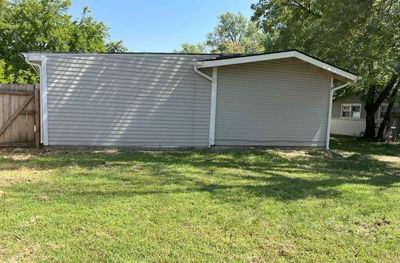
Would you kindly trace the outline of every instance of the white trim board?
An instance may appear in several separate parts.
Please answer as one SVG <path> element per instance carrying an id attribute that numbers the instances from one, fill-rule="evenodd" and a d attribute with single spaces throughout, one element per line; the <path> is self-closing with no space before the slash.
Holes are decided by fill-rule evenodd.
<path id="1" fill-rule="evenodd" d="M 41 144 L 48 146 L 48 119 L 47 96 L 47 56 L 43 55 L 31 53 L 22 53 L 27 63 L 33 66 L 37 66 L 39 68 L 40 86 L 40 113 L 41 135 Z M 39 62 L 40 64 L 36 63 Z"/>
<path id="2" fill-rule="evenodd" d="M 42 130 L 42 141 L 43 145 L 47 146 L 48 144 L 48 117 L 47 96 L 47 57 L 43 56 L 42 57 L 41 61 L 40 82 L 40 94 L 41 98 L 40 102 L 41 106 L 41 112 L 40 116 L 42 117 L 41 124 L 42 122 L 41 132 Z"/>
<path id="3" fill-rule="evenodd" d="M 297 51 L 286 51 L 288 52 L 283 52 L 268 54 L 255 55 L 239 57 L 220 59 L 198 62 L 197 64 L 197 68 L 205 68 L 214 67 L 247 63 L 272 60 L 290 58 L 296 58 L 316 66 L 335 74 L 339 75 L 348 79 L 349 80 L 354 81 L 358 79 L 356 75 L 333 66 L 309 56 L 308 56 Z"/>

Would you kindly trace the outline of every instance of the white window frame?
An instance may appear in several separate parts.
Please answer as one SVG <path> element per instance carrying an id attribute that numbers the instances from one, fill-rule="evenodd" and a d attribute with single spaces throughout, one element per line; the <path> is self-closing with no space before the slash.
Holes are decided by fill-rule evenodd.
<path id="1" fill-rule="evenodd" d="M 390 104 L 386 103 L 382 103 L 379 108 L 378 113 L 378 120 L 382 120 L 385 118 L 380 116 L 380 115 L 382 107 L 383 106 L 389 107 L 387 106 Z"/>
<path id="2" fill-rule="evenodd" d="M 341 104 L 340 119 L 349 119 L 347 120 L 355 119 L 357 120 L 361 118 L 362 108 L 362 104 L 358 103 L 344 103 L 346 104 Z M 343 117 L 343 109 L 344 107 L 348 107 L 349 106 L 351 111 L 349 112 L 352 112 L 352 107 L 355 106 L 360 107 L 360 116 L 358 117 Z"/>

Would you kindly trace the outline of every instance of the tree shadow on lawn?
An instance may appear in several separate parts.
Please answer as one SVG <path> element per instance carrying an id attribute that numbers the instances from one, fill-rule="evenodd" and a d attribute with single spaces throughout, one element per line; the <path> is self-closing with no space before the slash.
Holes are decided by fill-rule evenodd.
<path id="1" fill-rule="evenodd" d="M 209 192 L 212 197 L 225 201 L 240 201 L 252 197 L 264 197 L 284 201 L 303 199 L 308 197 L 325 198 L 334 198 L 341 195 L 341 191 L 336 187 L 346 184 L 354 184 L 388 188 L 400 182 L 400 176 L 399 169 L 390 166 L 385 162 L 357 153 L 344 157 L 339 154 L 310 150 L 303 155 L 287 158 L 274 151 L 261 152 L 251 151 L 232 151 L 220 153 L 196 152 L 126 152 L 116 156 L 104 156 L 98 173 L 99 166 L 83 166 L 86 170 L 69 175 L 67 171 L 59 170 L 54 174 L 59 178 L 75 176 L 87 179 L 83 181 L 76 180 L 74 185 L 47 190 L 50 195 L 72 196 L 71 203 L 75 199 L 95 200 L 106 202 L 108 197 L 131 197 L 149 195 L 159 195 L 179 193 L 194 193 Z M 128 169 L 133 166 L 141 168 L 140 173 Z M 119 170 L 114 172 L 116 162 Z"/>
<path id="2" fill-rule="evenodd" d="M 295 200 L 308 197 L 327 198 L 331 198 L 341 194 L 335 187 L 345 184 L 356 184 L 380 187 L 390 187 L 400 182 L 400 175 L 399 170 L 387 165 L 387 163 L 359 154 L 355 154 L 350 157 L 346 158 L 339 156 L 326 155 L 323 151 L 322 153 L 308 158 L 302 157 L 291 158 L 290 160 L 272 154 L 261 153 L 261 156 L 265 154 L 271 158 L 268 158 L 250 162 L 243 160 L 243 155 L 247 155 L 247 153 L 232 153 L 232 160 L 224 163 L 217 162 L 211 164 L 207 162 L 191 162 L 192 166 L 199 168 L 204 171 L 217 168 L 213 176 L 220 177 L 217 182 L 207 183 L 197 181 L 194 190 L 205 191 L 214 193 L 221 197 L 225 197 L 229 192 L 233 196 L 243 193 L 257 196 L 268 197 L 283 200 Z M 227 173 L 218 173 L 218 168 L 224 169 L 228 168 L 239 169 L 242 173 L 237 173 L 230 171 Z M 183 181 L 187 180 L 191 178 L 183 177 Z"/>
<path id="3" fill-rule="evenodd" d="M 400 144 L 390 144 L 383 142 L 378 142 L 368 141 L 358 137 L 338 135 L 334 135 L 331 140 L 331 149 L 339 151 L 349 151 L 361 154 L 372 154 L 377 155 L 396 156 L 400 156 Z"/>
<path id="4" fill-rule="evenodd" d="M 217 198 L 231 201 L 251 196 L 266 197 L 282 200 L 295 200 L 309 197 L 326 198 L 338 197 L 341 193 L 336 187 L 345 184 L 356 184 L 388 188 L 400 182 L 400 173 L 398 164 L 394 166 L 386 162 L 378 160 L 366 153 L 398 155 L 400 147 L 395 145 L 383 145 L 372 151 L 370 143 L 366 142 L 367 148 L 362 144 L 354 143 L 352 138 L 338 138 L 333 144 L 334 150 L 329 152 L 311 149 L 301 151 L 281 150 L 252 151 L 248 150 L 215 152 L 203 151 L 137 151 L 121 150 L 114 153 L 95 153 L 88 151 L 63 151 L 56 153 L 51 152 L 24 160 L 0 158 L 0 169 L 18 170 L 22 168 L 43 170 L 54 169 L 53 174 L 59 179 L 76 177 L 73 184 L 68 185 L 69 182 L 59 182 L 67 185 L 42 189 L 50 194 L 70 195 L 85 198 L 119 196 L 132 197 L 136 195 L 168 194 L 177 193 L 208 192 Z M 338 147 L 338 143 L 342 143 L 342 148 Z M 43 187 L 38 186 L 38 192 Z M 79 180 L 80 176 L 86 180 Z M 76 167 L 77 171 L 71 172 Z"/>

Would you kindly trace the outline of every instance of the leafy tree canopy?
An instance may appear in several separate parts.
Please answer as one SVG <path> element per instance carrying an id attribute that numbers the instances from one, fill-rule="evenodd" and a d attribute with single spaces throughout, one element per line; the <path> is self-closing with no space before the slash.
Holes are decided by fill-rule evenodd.
<path id="1" fill-rule="evenodd" d="M 33 83 L 38 81 L 38 77 L 24 61 L 20 54 L 21 52 L 28 51 L 81 52 L 121 52 L 126 50 L 121 41 L 108 43 L 107 39 L 109 36 L 108 28 L 103 22 L 94 20 L 90 13 L 89 9 L 85 7 L 80 18 L 74 19 L 67 13 L 71 5 L 71 0 L 0 0 L 0 82 L 15 83 Z"/>
<path id="2" fill-rule="evenodd" d="M 186 53 L 208 53 L 209 51 L 206 46 L 205 44 L 197 44 L 183 43 L 180 50 L 177 50 L 177 52 Z"/>
<path id="3" fill-rule="evenodd" d="M 253 21 L 257 21 L 268 37 L 266 50 L 275 50 L 298 49 L 315 56 L 358 73 L 363 77 L 364 84 L 379 83 L 384 85 L 391 75 L 399 73 L 400 52 L 400 5 L 398 0 L 337 0 L 333 1 L 315 0 L 260 0 L 257 4 L 251 5 L 254 12 Z"/>
<path id="4" fill-rule="evenodd" d="M 218 16 L 218 23 L 213 32 L 208 33 L 206 41 L 203 43 L 193 45 L 191 44 L 182 44 L 180 51 L 186 53 L 203 53 L 207 52 L 212 53 L 261 53 L 264 49 L 264 35 L 258 28 L 256 22 L 248 21 L 245 16 L 240 13 L 236 14 L 228 12 Z"/>

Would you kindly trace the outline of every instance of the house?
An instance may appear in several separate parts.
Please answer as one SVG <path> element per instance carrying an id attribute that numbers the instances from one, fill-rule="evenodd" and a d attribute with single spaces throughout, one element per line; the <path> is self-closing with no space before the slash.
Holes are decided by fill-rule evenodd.
<path id="1" fill-rule="evenodd" d="M 345 86 L 357 79 L 354 74 L 297 51 L 288 51 L 264 54 L 241 56 L 228 56 L 209 54 L 137 53 L 104 54 L 100 53 L 24 53 L 26 61 L 34 67 L 40 75 L 41 111 L 41 140 L 44 145 L 85 145 L 141 147 L 200 147 L 223 146 L 306 146 L 329 147 L 331 104 L 333 91 Z"/>
<path id="2" fill-rule="evenodd" d="M 333 134 L 356 136 L 360 136 L 364 133 L 366 124 L 366 112 L 364 108 L 365 104 L 358 96 L 354 95 L 348 95 L 348 96 L 339 98 L 334 100 L 332 108 L 331 131 L 329 131 Z M 376 129 L 378 129 L 385 115 L 388 105 L 387 101 L 382 103 L 375 115 L 376 125 Z M 397 111 L 398 109 L 394 110 Z"/>

